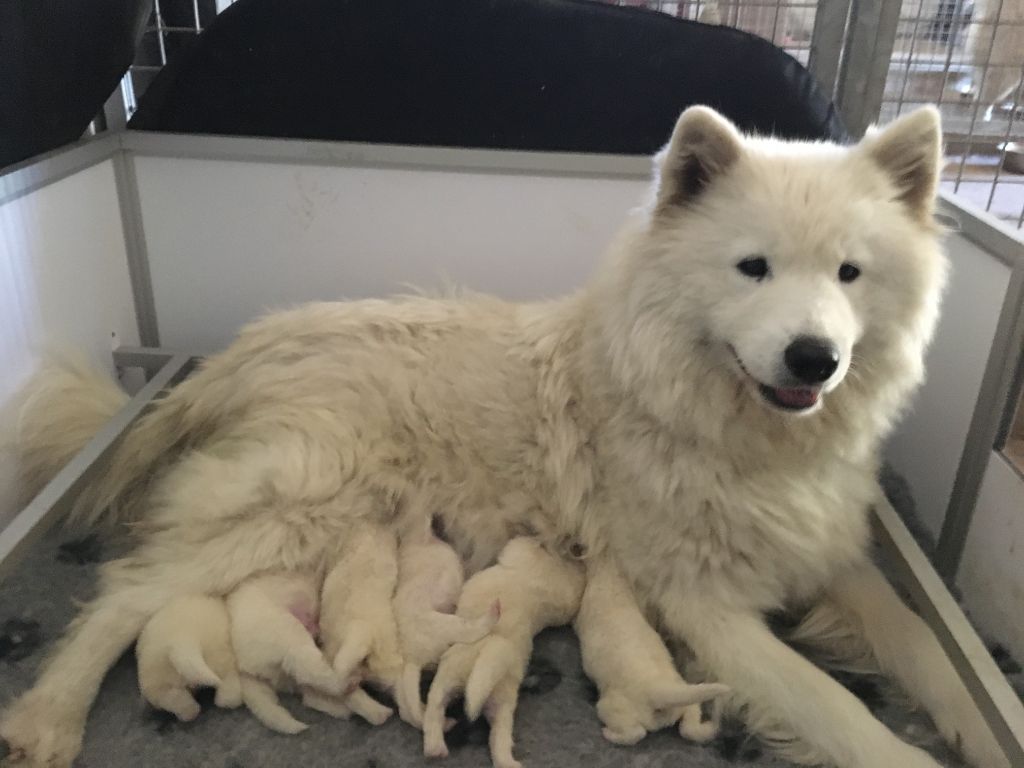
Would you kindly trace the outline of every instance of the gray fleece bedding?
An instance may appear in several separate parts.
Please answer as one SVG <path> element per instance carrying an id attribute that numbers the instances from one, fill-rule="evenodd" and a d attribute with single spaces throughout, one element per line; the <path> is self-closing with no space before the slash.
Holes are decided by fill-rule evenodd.
<path id="1" fill-rule="evenodd" d="M 419 733 L 395 718 L 377 729 L 356 720 L 344 722 L 301 708 L 295 699 L 284 698 L 285 705 L 312 727 L 298 736 L 281 736 L 264 729 L 246 712 L 214 709 L 210 696 L 204 698 L 204 713 L 192 724 L 179 724 L 170 716 L 151 710 L 140 697 L 136 683 L 133 655 L 128 653 L 107 677 L 89 720 L 84 749 L 76 764 L 80 768 L 280 768 L 289 766 L 347 768 L 402 768 L 424 764 Z M 547 630 L 538 637 L 516 717 L 516 755 L 527 768 L 609 768 L 616 765 L 643 768 L 725 768 L 733 766 L 785 766 L 736 723 L 727 723 L 718 739 L 705 747 L 686 743 L 672 729 L 651 735 L 634 747 L 622 748 L 603 741 L 594 709 L 596 691 L 583 674 L 578 646 L 570 629 Z M 57 639 L 74 612 L 73 600 L 90 596 L 97 564 L 110 555 L 96 538 L 68 541 L 67 536 L 54 532 L 41 541 L 0 589 L 0 702 L 5 703 L 30 685 L 47 647 Z M 837 677 L 886 723 L 905 738 L 931 750 L 947 766 L 961 766 L 941 744 L 926 716 L 910 712 L 884 680 L 839 673 Z M 461 720 L 448 738 L 451 756 L 440 764 L 454 768 L 481 768 L 489 765 L 486 725 Z M 1021 669 L 1005 656 L 999 659 L 1019 681 Z M 909 502 L 896 487 L 893 500 L 906 511 Z"/>

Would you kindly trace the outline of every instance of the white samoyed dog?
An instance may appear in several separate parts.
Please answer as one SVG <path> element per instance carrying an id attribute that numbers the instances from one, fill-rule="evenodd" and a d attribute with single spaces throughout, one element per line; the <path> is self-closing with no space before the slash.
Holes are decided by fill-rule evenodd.
<path id="1" fill-rule="evenodd" d="M 570 541 L 588 556 L 611 551 L 645 612 L 672 643 L 684 642 L 713 677 L 743 704 L 750 725 L 794 760 L 853 768 L 937 768 L 932 757 L 896 737 L 849 692 L 775 637 L 761 619 L 765 611 L 800 604 L 832 619 L 824 640 L 849 644 L 851 635 L 934 719 L 943 735 L 977 768 L 1009 768 L 1006 760 L 932 633 L 901 601 L 868 559 L 868 509 L 877 499 L 878 448 L 923 376 L 923 355 L 936 321 L 947 267 L 932 214 L 940 169 L 941 126 L 935 109 L 915 111 L 850 147 L 747 137 L 710 108 L 687 108 L 657 159 L 652 198 L 629 217 L 595 277 L 577 293 L 556 301 L 524 305 L 477 297 L 314 304 L 261 319 L 165 398 L 125 436 L 105 476 L 80 498 L 75 517 L 85 524 L 130 525 L 139 542 L 132 555 L 104 567 L 100 588 L 33 687 L 6 710 L 0 729 L 15 758 L 35 765 L 68 766 L 80 749 L 86 716 L 104 675 L 155 612 L 179 594 L 226 594 L 257 571 L 319 569 L 358 520 L 400 528 L 416 510 L 440 510 L 445 530 L 471 573 L 491 563 L 508 539 L 526 533 L 552 543 Z M 117 402 L 86 375 L 50 372 L 46 391 L 64 396 L 35 398 L 25 418 L 29 477 L 40 478 L 76 449 L 106 409 L 89 404 Z"/>

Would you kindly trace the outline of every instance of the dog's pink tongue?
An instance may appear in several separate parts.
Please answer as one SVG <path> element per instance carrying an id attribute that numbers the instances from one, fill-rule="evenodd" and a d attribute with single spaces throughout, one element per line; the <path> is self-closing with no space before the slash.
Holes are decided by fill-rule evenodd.
<path id="1" fill-rule="evenodd" d="M 774 390 L 775 397 L 785 405 L 796 408 L 808 408 L 812 406 L 817 402 L 819 395 L 819 390 L 808 388 L 778 388 Z"/>

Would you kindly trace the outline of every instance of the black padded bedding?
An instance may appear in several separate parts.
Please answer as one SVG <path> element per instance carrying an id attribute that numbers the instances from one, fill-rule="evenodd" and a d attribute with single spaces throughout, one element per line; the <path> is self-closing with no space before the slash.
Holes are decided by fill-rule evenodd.
<path id="1" fill-rule="evenodd" d="M 676 19 L 662 13 L 577 0 L 408 0 L 398 3 L 357 0 L 240 0 L 219 17 L 194 45 L 163 70 L 146 93 L 129 127 L 142 130 L 503 149 L 637 154 L 650 154 L 665 142 L 681 109 L 699 103 L 717 108 L 744 129 L 791 138 L 846 140 L 846 132 L 833 105 L 803 65 L 765 40 L 731 28 Z"/>

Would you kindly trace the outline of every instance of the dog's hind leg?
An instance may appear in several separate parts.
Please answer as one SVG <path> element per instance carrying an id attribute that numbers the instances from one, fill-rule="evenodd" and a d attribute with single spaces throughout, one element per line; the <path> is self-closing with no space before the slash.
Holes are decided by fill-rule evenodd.
<path id="1" fill-rule="evenodd" d="M 344 640 L 331 663 L 337 678 L 342 681 L 346 681 L 352 678 L 355 674 L 357 667 L 364 662 L 371 652 L 373 640 L 373 627 L 363 620 L 355 620 L 346 628 Z"/>
<path id="2" fill-rule="evenodd" d="M 201 707 L 185 687 L 171 687 L 160 690 L 147 692 L 146 699 L 156 708 L 172 713 L 179 721 L 186 722 L 194 720 L 201 713 Z"/>
<path id="3" fill-rule="evenodd" d="M 717 700 L 713 702 L 711 715 L 707 720 L 703 719 L 702 707 L 696 704 L 684 707 L 681 713 L 678 728 L 679 733 L 681 737 L 699 744 L 707 743 L 716 738 L 720 730 L 722 706 L 721 701 Z"/>
<path id="4" fill-rule="evenodd" d="M 360 687 L 358 687 L 348 695 L 345 700 L 346 705 L 354 712 L 372 725 L 381 725 L 388 720 L 393 713 L 392 709 L 376 701 Z"/>
<path id="5" fill-rule="evenodd" d="M 757 614 L 726 610 L 718 602 L 691 594 L 662 604 L 666 628 L 688 644 L 700 661 L 721 683 L 726 684 L 747 708 L 749 726 L 794 762 L 831 764 L 848 768 L 939 768 L 939 764 L 924 751 L 904 743 L 875 718 L 857 698 L 829 676 L 775 637 Z"/>
<path id="6" fill-rule="evenodd" d="M 33 688 L 16 700 L 4 714 L 0 726 L 0 735 L 7 742 L 12 758 L 48 768 L 67 768 L 80 751 L 86 719 L 91 705 L 108 670 L 137 637 L 148 619 L 173 597 L 193 591 L 193 584 L 186 579 L 159 579 L 152 575 L 152 566 L 144 567 L 134 558 L 110 562 L 102 568 L 100 595 L 83 608 Z"/>
<path id="7" fill-rule="evenodd" d="M 485 715 L 490 725 L 489 746 L 494 768 L 521 768 L 521 764 L 513 756 L 513 738 L 514 718 L 518 697 L 518 680 L 510 678 L 503 681 L 496 687 L 485 708 Z"/>
<path id="8" fill-rule="evenodd" d="M 307 729 L 307 725 L 297 720 L 281 705 L 276 693 L 268 683 L 244 673 L 241 677 L 241 688 L 244 703 L 251 713 L 266 727 L 277 732 L 292 735 L 297 734 Z"/>
<path id="9" fill-rule="evenodd" d="M 289 632 L 278 638 L 284 643 L 281 669 L 301 686 L 312 688 L 331 696 L 342 696 L 347 683 L 347 677 L 339 676 L 325 658 L 313 639 L 296 619 Z"/>
<path id="10" fill-rule="evenodd" d="M 634 706 L 618 692 L 611 691 L 602 695 L 597 704 L 597 714 L 603 726 L 602 734 L 607 741 L 620 745 L 632 745 L 638 743 L 648 734 L 646 729 L 633 712 Z"/>
<path id="11" fill-rule="evenodd" d="M 962 751 L 965 758 L 976 768 L 1009 768 L 1010 764 L 935 636 L 922 619 L 907 608 L 882 574 L 869 562 L 838 577 L 829 590 L 829 602 L 845 616 L 850 625 L 868 645 L 882 671 L 895 678 L 911 698 L 930 714 L 944 738 Z"/>
<path id="12" fill-rule="evenodd" d="M 459 645 L 451 648 L 443 656 L 429 690 L 423 717 L 424 753 L 425 757 L 446 757 L 449 753 L 444 739 L 445 725 L 445 710 L 447 706 L 462 688 L 476 658 L 476 654 L 472 646 Z"/>
<path id="13" fill-rule="evenodd" d="M 404 710 L 403 719 L 416 727 L 423 728 L 423 704 L 420 693 L 421 667 L 417 664 L 406 662 L 404 666 L 397 694 L 398 702 L 400 711 Z"/>

